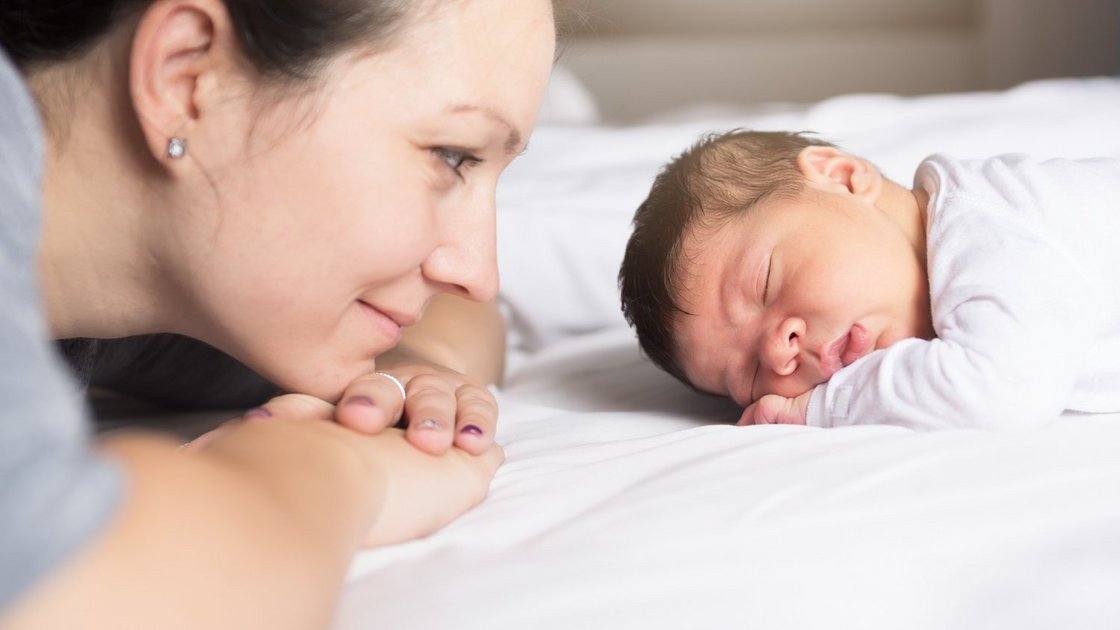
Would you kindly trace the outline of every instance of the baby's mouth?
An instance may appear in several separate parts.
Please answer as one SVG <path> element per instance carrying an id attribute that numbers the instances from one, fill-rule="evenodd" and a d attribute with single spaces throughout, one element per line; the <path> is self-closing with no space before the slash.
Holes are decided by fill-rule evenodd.
<path id="1" fill-rule="evenodd" d="M 820 364 L 824 378 L 828 379 L 835 373 L 859 359 L 869 351 L 871 344 L 871 337 L 863 326 L 856 323 L 847 332 L 828 344 L 821 354 Z"/>
<path id="2" fill-rule="evenodd" d="M 848 340 L 845 348 L 840 355 L 840 360 L 845 367 L 853 363 L 867 354 L 871 348 L 872 344 L 872 340 L 870 335 L 862 325 L 857 323 L 852 326 L 847 336 Z"/>

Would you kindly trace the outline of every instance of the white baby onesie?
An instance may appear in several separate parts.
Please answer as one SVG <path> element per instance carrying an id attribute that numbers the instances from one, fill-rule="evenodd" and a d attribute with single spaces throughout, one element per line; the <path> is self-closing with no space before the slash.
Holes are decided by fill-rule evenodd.
<path id="1" fill-rule="evenodd" d="M 927 227 L 928 269 L 935 340 L 908 339 L 868 355 L 839 371 L 811 393 L 807 421 L 812 426 L 891 423 L 923 430 L 954 427 L 1012 428 L 1034 426 L 1057 418 L 1063 411 L 1120 412 L 1120 159 L 1038 161 L 1018 154 L 967 162 L 936 154 L 923 162 L 915 173 L 915 186 L 930 193 Z"/>

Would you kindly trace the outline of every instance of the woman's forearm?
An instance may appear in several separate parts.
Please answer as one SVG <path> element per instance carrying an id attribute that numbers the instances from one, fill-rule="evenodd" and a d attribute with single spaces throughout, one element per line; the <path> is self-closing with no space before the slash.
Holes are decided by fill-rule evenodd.
<path id="1" fill-rule="evenodd" d="M 129 484 L 116 518 L 91 544 L 32 591 L 10 611 L 6 628 L 64 627 L 69 628 L 314 628 L 328 625 L 350 559 L 372 523 L 385 494 L 384 478 L 360 443 L 376 441 L 325 421 L 290 420 L 247 424 L 228 433 L 201 452 L 188 452 L 163 438 L 138 435 L 107 438 L 103 448 L 123 465 Z"/>
<path id="2" fill-rule="evenodd" d="M 402 341 L 396 348 L 378 357 L 377 361 L 378 369 L 387 369 L 414 359 L 435 363 L 468 375 L 485 384 L 500 384 L 504 368 L 505 338 L 505 322 L 495 302 L 478 303 L 443 293 L 432 300 L 421 322 L 406 330 Z"/>

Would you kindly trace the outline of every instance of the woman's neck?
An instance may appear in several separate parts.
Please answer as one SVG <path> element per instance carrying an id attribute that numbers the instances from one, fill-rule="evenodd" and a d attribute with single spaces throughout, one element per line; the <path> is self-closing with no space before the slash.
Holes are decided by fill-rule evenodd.
<path id="1" fill-rule="evenodd" d="M 45 122 L 47 139 L 42 204 L 43 222 L 39 253 L 40 287 L 48 321 L 54 337 L 116 337 L 157 331 L 162 328 L 165 298 L 160 291 L 160 264 L 151 246 L 141 202 L 144 198 L 142 167 L 128 155 L 127 146 L 140 146 L 124 124 L 128 95 L 114 94 L 108 86 L 128 85 L 118 74 L 128 71 L 109 59 L 110 50 L 101 50 L 76 61 L 41 70 L 31 79 Z"/>

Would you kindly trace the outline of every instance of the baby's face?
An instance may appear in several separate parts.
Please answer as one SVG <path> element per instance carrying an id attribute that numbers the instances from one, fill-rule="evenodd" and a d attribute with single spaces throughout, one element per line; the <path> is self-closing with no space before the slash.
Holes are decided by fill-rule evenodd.
<path id="1" fill-rule="evenodd" d="M 794 397 L 829 379 L 834 373 L 871 352 L 909 337 L 932 337 L 924 255 L 916 250 L 897 223 L 875 206 L 852 195 L 811 188 L 797 199 L 766 201 L 718 230 L 688 234 L 683 242 L 681 306 L 692 315 L 680 315 L 674 326 L 679 361 L 690 381 L 701 390 L 730 397 L 744 407 L 767 393 Z"/>

